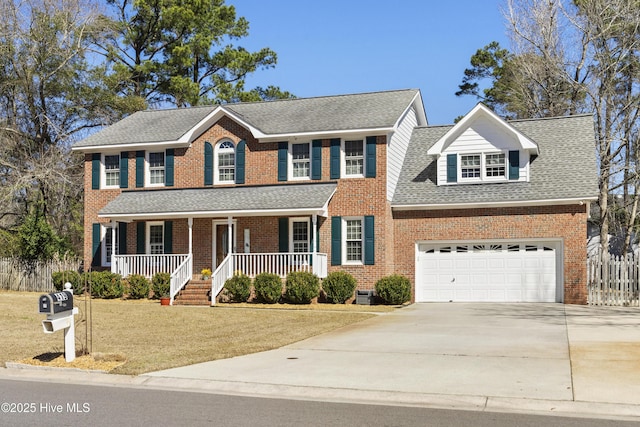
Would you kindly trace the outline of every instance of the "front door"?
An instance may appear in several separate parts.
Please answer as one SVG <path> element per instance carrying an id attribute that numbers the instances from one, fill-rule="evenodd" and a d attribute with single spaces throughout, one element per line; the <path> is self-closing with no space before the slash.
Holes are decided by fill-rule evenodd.
<path id="1" fill-rule="evenodd" d="M 228 225 L 225 220 L 225 223 L 218 222 L 214 223 L 214 246 L 213 250 L 214 258 L 214 269 L 223 261 L 230 251 L 229 250 L 229 240 L 228 231 L 229 233 Z M 232 225 L 232 243 L 235 247 L 235 225 Z"/>

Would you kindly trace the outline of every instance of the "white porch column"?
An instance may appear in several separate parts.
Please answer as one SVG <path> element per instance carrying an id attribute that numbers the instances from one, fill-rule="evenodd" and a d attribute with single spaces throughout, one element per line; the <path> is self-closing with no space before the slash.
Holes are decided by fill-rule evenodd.
<path id="1" fill-rule="evenodd" d="M 313 235 L 311 253 L 315 254 L 317 246 L 317 214 L 313 214 L 312 217 L 312 237 Z"/>
<path id="2" fill-rule="evenodd" d="M 192 255 L 193 235 L 193 218 L 189 216 L 188 221 L 188 253 Z"/>
<path id="3" fill-rule="evenodd" d="M 114 255 L 116 255 L 118 251 L 117 250 L 118 246 L 116 238 L 117 235 L 116 230 L 117 223 L 114 219 L 111 223 L 111 240 L 112 244 L 111 263 L 110 261 L 111 266 L 110 268 L 112 273 L 116 273 L 116 264 L 114 260 Z"/>
<path id="4" fill-rule="evenodd" d="M 228 252 L 229 254 L 234 253 L 233 246 L 233 218 L 229 215 L 227 224 L 228 228 Z"/>

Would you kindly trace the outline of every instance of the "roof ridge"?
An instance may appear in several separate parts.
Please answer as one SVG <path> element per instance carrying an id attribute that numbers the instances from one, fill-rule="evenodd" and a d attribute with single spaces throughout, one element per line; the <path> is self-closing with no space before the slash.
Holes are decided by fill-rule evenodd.
<path id="1" fill-rule="evenodd" d="M 542 117 L 538 118 L 515 119 L 511 120 L 506 120 L 507 123 L 523 122 L 534 121 L 545 121 L 550 120 L 567 119 L 576 118 L 593 117 L 592 113 L 581 113 L 579 114 L 571 114 L 563 116 Z"/>

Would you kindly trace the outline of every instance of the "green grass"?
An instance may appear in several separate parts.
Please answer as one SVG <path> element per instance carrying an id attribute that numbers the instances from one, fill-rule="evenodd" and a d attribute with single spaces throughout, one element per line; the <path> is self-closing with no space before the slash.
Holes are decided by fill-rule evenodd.
<path id="1" fill-rule="evenodd" d="M 159 301 L 139 300 L 94 300 L 90 301 L 75 296 L 74 301 L 80 312 L 76 319 L 76 349 L 83 348 L 89 336 L 91 352 L 122 356 L 127 361 L 111 373 L 138 375 L 147 372 L 237 356 L 277 348 L 369 318 L 376 312 L 391 311 L 392 307 L 320 304 L 302 305 L 221 304 L 215 307 L 202 307 L 160 306 Z M 40 323 L 46 316 L 38 313 L 38 293 L 0 291 L 0 331 L 3 341 L 0 351 L 0 363 L 25 360 L 45 354 L 64 351 L 63 333 L 44 334 Z M 94 326 L 88 329 L 86 319 L 90 315 Z"/>

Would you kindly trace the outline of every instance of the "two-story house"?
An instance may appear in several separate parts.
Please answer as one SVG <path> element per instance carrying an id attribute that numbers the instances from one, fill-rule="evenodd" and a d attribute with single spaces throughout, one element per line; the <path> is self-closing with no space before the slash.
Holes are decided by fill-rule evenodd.
<path id="1" fill-rule="evenodd" d="M 158 270 L 172 273 L 172 299 L 207 267 L 215 271 L 209 296 L 211 305 L 229 276 L 239 269 L 252 277 L 264 270 L 285 276 L 290 270 L 307 269 L 322 277 L 334 270 L 348 271 L 357 279 L 359 289 L 371 289 L 379 278 L 396 272 L 409 277 L 414 285 L 414 301 L 533 301 L 586 302 L 586 229 L 589 203 L 597 198 L 597 182 L 592 118 L 588 116 L 506 122 L 480 103 L 454 126 L 429 127 L 419 90 L 401 90 L 384 92 L 139 112 L 75 144 L 73 149 L 85 153 L 85 265 L 129 275 L 135 273 L 150 276 Z"/>

